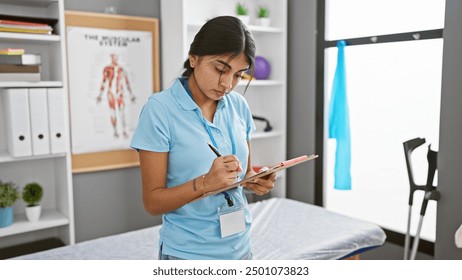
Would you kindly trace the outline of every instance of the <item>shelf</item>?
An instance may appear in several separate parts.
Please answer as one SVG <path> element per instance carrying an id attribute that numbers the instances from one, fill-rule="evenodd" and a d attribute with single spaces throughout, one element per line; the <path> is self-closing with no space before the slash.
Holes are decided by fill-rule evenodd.
<path id="1" fill-rule="evenodd" d="M 5 4 L 23 5 L 41 7 L 47 7 L 51 4 L 50 3 L 56 2 L 59 0 L 52 1 L 54 0 L 0 0 L 0 3 Z"/>
<path id="2" fill-rule="evenodd" d="M 249 28 L 251 32 L 256 33 L 256 32 L 259 33 L 283 33 L 283 29 L 282 28 L 272 27 L 266 27 L 255 25 L 249 25 L 248 28 Z"/>
<path id="3" fill-rule="evenodd" d="M 271 131 L 269 132 L 256 132 L 252 134 L 251 138 L 252 140 L 261 139 L 267 138 L 278 137 L 282 135 L 282 133 L 278 131 Z"/>
<path id="4" fill-rule="evenodd" d="M 63 82 L 61 81 L 43 81 L 35 82 L 19 81 L 15 81 L 13 82 L 0 82 L 0 88 L 51 88 L 59 88 L 63 87 Z"/>
<path id="5" fill-rule="evenodd" d="M 43 43 L 58 42 L 62 39 L 59 35 L 37 34 L 22 33 L 10 32 L 0 32 L 0 40 L 8 42 L 28 41 L 32 41 L 35 43 Z"/>
<path id="6" fill-rule="evenodd" d="M 2 237 L 34 231 L 40 230 L 62 226 L 69 225 L 69 219 L 57 210 L 42 210 L 41 216 L 39 221 L 35 222 L 29 222 L 24 214 L 16 214 L 14 217 L 14 223 L 10 226 L 4 228 L 0 228 L 0 237 Z"/>
<path id="7" fill-rule="evenodd" d="M 59 158 L 64 157 L 67 155 L 65 153 L 57 154 L 53 154 L 37 156 L 17 157 L 13 157 L 8 154 L 9 153 L 4 152 L 0 152 L 0 163 L 16 162 L 32 160 L 48 159 L 55 158 Z"/>
<path id="8" fill-rule="evenodd" d="M 249 85 L 249 87 L 258 86 L 279 86 L 283 85 L 283 82 L 278 80 L 252 80 Z M 248 82 L 248 80 L 242 80 L 236 85 L 242 87 L 243 87 L 247 86 Z"/>
<path id="9" fill-rule="evenodd" d="M 253 33 L 283 33 L 283 29 L 282 28 L 272 27 L 266 27 L 254 25 L 248 25 L 249 30 Z M 188 30 L 191 31 L 198 31 L 202 26 L 205 22 L 199 23 L 201 22 L 197 22 L 193 23 L 187 24 Z"/>
<path id="10" fill-rule="evenodd" d="M 2 19 L 47 24 L 53 28 L 53 34 L 42 34 L 22 32 L 0 32 L 0 49 L 9 48 L 17 48 L 24 49 L 26 54 L 36 54 L 41 55 L 40 80 L 36 81 L 4 79 L 0 84 L 0 174 L 4 178 L 15 183 L 19 186 L 32 180 L 47 186 L 47 195 L 48 199 L 42 206 L 42 214 L 40 220 L 36 222 L 29 222 L 24 213 L 24 203 L 15 207 L 14 223 L 10 226 L 0 229 L 0 242 L 3 248 L 10 246 L 22 245 L 44 238 L 58 238 L 68 244 L 75 244 L 73 208 L 72 177 L 70 160 L 71 154 L 69 143 L 70 130 L 67 124 L 69 111 L 67 99 L 67 65 L 65 41 L 64 0 L 0 0 L 0 13 Z M 62 94 L 47 94 L 46 105 L 57 106 L 58 110 L 53 107 L 48 107 L 49 116 L 63 120 L 58 129 L 65 135 L 65 149 L 60 153 L 33 156 L 13 157 L 8 153 L 7 140 L 11 137 L 9 128 L 12 122 L 9 117 L 2 116 L 4 110 L 16 110 L 15 104 L 3 101 L 4 89 L 19 88 L 28 89 L 39 88 L 59 90 Z M 43 133 L 54 132 L 49 125 Z M 28 123 L 29 131 L 33 124 Z"/>

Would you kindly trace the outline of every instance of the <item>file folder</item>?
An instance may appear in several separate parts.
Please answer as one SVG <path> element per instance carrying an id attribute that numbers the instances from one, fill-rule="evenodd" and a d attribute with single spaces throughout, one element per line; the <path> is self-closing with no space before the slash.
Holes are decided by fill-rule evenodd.
<path id="1" fill-rule="evenodd" d="M 64 91 L 60 88 L 48 88 L 47 93 L 49 116 L 50 144 L 51 152 L 53 154 L 66 152 L 66 142 L 67 136 L 65 128 L 65 124 L 66 118 L 65 112 L 66 112 L 65 108 Z"/>
<path id="2" fill-rule="evenodd" d="M 29 109 L 28 90 L 27 88 L 14 88 L 10 89 L 3 89 L 2 96 L 3 98 L 5 123 L 7 134 L 7 151 L 11 156 L 16 157 L 31 156 L 32 152 Z"/>
<path id="3" fill-rule="evenodd" d="M 50 143 L 49 134 L 48 115 L 47 92 L 47 88 L 29 88 L 29 97 L 30 119 L 31 126 L 32 148 L 32 155 L 43 155 L 50 154 Z"/>

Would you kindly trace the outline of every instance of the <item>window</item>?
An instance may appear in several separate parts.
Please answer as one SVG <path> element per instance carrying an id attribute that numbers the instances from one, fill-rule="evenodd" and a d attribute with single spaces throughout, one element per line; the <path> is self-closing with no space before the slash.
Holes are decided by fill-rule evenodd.
<path id="1" fill-rule="evenodd" d="M 320 2 L 325 2 L 325 40 L 338 40 L 340 39 L 382 35 L 424 30 L 430 30 L 443 28 L 444 24 L 445 0 L 376 0 L 372 1 L 368 0 L 328 0 Z"/>
<path id="2" fill-rule="evenodd" d="M 427 173 L 426 147 L 430 144 L 433 151 L 438 149 L 443 40 L 440 32 L 433 33 L 435 29 L 442 29 L 444 22 L 444 0 L 414 0 L 410 1 L 326 0 L 325 5 L 324 78 L 323 90 L 324 106 L 324 135 L 321 140 L 324 154 L 323 171 L 323 182 L 317 186 L 317 191 L 323 190 L 323 205 L 330 210 L 378 224 L 386 229 L 405 234 L 407 228 L 408 198 L 410 189 L 402 143 L 416 137 L 426 138 L 426 143 L 412 153 L 415 175 L 418 184 L 425 184 Z M 333 175 L 335 156 L 335 141 L 327 136 L 329 102 L 334 74 L 337 61 L 337 47 L 332 47 L 338 39 L 346 39 L 345 55 L 348 101 L 350 113 L 352 190 L 348 191 L 334 190 L 333 185 Z M 430 202 L 425 216 L 420 238 L 430 241 L 435 241 L 436 219 L 436 203 Z M 414 196 L 411 235 L 416 232 L 423 193 L 417 191 Z M 387 43 L 381 43 L 380 36 L 387 37 Z M 420 38 L 427 31 L 431 38 Z M 372 43 L 375 36 L 379 37 L 378 43 Z M 357 39 L 368 35 L 370 38 Z"/>

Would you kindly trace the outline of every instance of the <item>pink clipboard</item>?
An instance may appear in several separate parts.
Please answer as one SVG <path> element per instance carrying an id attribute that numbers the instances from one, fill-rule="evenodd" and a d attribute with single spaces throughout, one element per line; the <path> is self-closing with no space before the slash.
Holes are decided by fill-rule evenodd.
<path id="1" fill-rule="evenodd" d="M 239 186 L 239 185 L 247 183 L 261 177 L 267 176 L 275 172 L 283 170 L 300 164 L 311 160 L 316 158 L 319 156 L 314 154 L 309 156 L 305 155 L 294 158 L 281 162 L 270 168 L 254 175 L 243 179 L 225 187 L 211 192 L 207 192 L 200 197 L 194 200 L 195 201 L 211 195 L 217 194 L 222 192 Z"/>

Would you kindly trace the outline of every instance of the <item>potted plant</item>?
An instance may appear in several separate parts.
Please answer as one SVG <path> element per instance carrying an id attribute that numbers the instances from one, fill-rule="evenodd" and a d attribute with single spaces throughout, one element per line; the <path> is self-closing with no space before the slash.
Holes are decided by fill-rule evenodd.
<path id="1" fill-rule="evenodd" d="M 13 182 L 4 182 L 0 181 L 0 228 L 10 226 L 13 222 L 13 206 L 19 197 L 16 187 Z"/>
<path id="2" fill-rule="evenodd" d="M 248 9 L 245 5 L 241 3 L 237 3 L 236 8 L 236 14 L 239 19 L 246 25 L 248 25 L 250 19 L 248 13 Z"/>
<path id="3" fill-rule="evenodd" d="M 269 10 L 266 6 L 259 6 L 257 10 L 257 16 L 259 24 L 260 25 L 266 27 L 270 26 Z"/>
<path id="4" fill-rule="evenodd" d="M 26 215 L 28 220 L 32 222 L 38 221 L 40 217 L 41 211 L 41 205 L 39 204 L 43 196 L 43 189 L 41 185 L 37 183 L 33 182 L 34 183 L 27 183 L 23 189 L 22 196 L 23 201 L 26 203 Z"/>

